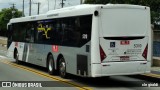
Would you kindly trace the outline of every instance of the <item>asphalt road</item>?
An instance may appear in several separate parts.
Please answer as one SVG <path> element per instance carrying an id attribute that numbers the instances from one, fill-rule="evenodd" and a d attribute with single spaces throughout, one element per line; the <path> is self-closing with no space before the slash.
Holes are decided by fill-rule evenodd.
<path id="1" fill-rule="evenodd" d="M 19 89 L 28 90 L 52 90 L 78 90 L 76 89 L 85 90 L 107 90 L 105 89 L 112 90 L 160 90 L 160 80 L 156 79 L 158 78 L 153 78 L 140 75 L 128 76 L 112 76 L 109 78 L 105 77 L 99 78 L 85 78 L 79 77 L 72 75 L 67 79 L 59 78 L 61 77 L 54 75 L 56 76 L 50 75 L 48 74 L 46 69 L 42 67 L 36 66 L 31 64 L 23 63 L 19 64 L 21 65 L 17 65 L 13 59 L 10 59 L 5 56 L 6 54 L 6 48 L 1 46 L 0 47 L 0 86 L 1 86 L 2 81 L 8 81 L 8 82 L 12 81 L 12 83 L 18 81 L 24 81 L 20 83 L 27 83 L 30 81 L 38 81 L 38 83 L 41 83 L 43 87 L 39 87 L 37 88 L 29 87 L 31 88 L 26 87 L 22 88 L 13 87 L 11 88 L 7 87 L 5 88 L 0 87 L 0 88 L 0 90 L 15 90 Z M 148 85 L 152 85 L 150 84 L 158 84 L 158 87 L 148 87 Z M 48 86 L 46 87 L 43 86 Z"/>
<path id="2" fill-rule="evenodd" d="M 78 89 L 74 87 L 64 83 L 57 81 L 53 79 L 47 78 L 38 74 L 22 69 L 18 67 L 16 67 L 6 63 L 5 64 L 3 60 L 2 62 L 2 58 L 1 56 L 0 63 L 0 81 L 6 82 L 7 81 L 15 81 L 15 84 L 17 80 L 18 81 L 41 81 L 36 83 L 45 83 L 45 81 L 52 81 L 54 82 L 49 82 L 47 83 L 52 83 L 52 86 L 48 87 L 44 87 L 46 88 L 42 87 L 41 89 L 41 87 L 35 88 L 22 88 L 20 89 L 27 90 L 36 90 L 34 89 L 41 90 L 60 90 L 58 89 L 63 90 L 76 90 Z M 15 87 L 13 88 L 7 88 L 9 87 L 4 88 L 0 87 L 0 90 L 16 90 L 20 88 L 14 88 L 17 86 L 13 85 Z M 22 83 L 24 82 L 20 82 Z"/>

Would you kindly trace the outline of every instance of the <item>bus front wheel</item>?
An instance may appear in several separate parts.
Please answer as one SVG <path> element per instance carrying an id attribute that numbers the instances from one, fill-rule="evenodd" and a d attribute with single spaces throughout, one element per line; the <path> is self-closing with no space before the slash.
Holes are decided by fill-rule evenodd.
<path id="1" fill-rule="evenodd" d="M 15 59 L 17 64 L 21 63 L 20 62 L 18 59 L 18 55 L 19 57 L 17 49 L 14 54 Z"/>
<path id="2" fill-rule="evenodd" d="M 64 58 L 62 58 L 60 59 L 59 68 L 59 73 L 62 78 L 67 78 L 66 68 L 66 64 Z"/>

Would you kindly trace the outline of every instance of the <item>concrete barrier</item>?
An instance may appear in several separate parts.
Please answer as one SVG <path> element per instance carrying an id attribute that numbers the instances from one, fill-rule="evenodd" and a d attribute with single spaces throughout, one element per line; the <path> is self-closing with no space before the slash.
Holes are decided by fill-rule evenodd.
<path id="1" fill-rule="evenodd" d="M 153 57 L 153 66 L 157 66 L 160 67 L 160 57 Z"/>

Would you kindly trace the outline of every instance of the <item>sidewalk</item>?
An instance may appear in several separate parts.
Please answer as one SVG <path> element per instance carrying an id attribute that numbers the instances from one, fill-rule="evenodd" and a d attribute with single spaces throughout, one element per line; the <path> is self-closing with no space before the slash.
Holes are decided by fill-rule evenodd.
<path id="1" fill-rule="evenodd" d="M 153 57 L 152 65 L 151 69 L 151 73 L 147 74 L 141 74 L 143 75 L 151 77 L 158 78 L 160 79 L 160 57 Z"/>
<path id="2" fill-rule="evenodd" d="M 152 67 L 151 69 L 152 71 L 156 71 L 160 72 L 160 67 L 156 66 L 158 67 Z"/>
<path id="3" fill-rule="evenodd" d="M 154 74 L 159 75 L 158 77 L 160 78 L 160 67 L 152 67 L 151 69 L 151 73 Z"/>
<path id="4" fill-rule="evenodd" d="M 155 66 L 157 67 L 151 67 L 151 73 L 147 74 L 142 74 L 142 75 L 151 77 L 155 78 L 159 78 L 160 80 L 160 65 L 159 67 Z"/>

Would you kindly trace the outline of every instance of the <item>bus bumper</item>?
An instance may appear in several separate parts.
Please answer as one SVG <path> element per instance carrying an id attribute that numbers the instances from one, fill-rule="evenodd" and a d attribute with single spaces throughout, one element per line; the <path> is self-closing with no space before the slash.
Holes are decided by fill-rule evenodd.
<path id="1" fill-rule="evenodd" d="M 129 62 L 114 62 L 104 63 L 96 64 L 92 64 L 92 68 L 91 77 L 100 77 L 105 76 L 120 75 L 129 75 L 140 74 L 149 73 L 151 68 L 151 62 L 143 61 L 133 61 Z"/>

